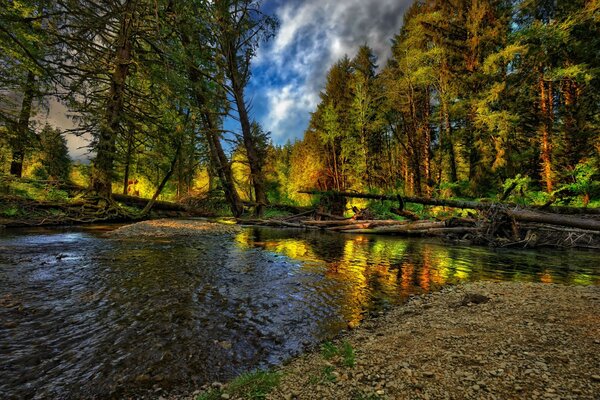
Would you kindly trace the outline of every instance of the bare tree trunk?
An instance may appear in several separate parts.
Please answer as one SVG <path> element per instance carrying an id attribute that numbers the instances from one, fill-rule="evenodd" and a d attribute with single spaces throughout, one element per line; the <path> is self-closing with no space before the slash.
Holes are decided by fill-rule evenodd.
<path id="1" fill-rule="evenodd" d="M 546 83 L 542 76 L 539 83 L 540 91 L 540 107 L 542 122 L 541 128 L 540 149 L 540 153 L 542 172 L 542 178 L 548 193 L 551 193 L 553 189 L 552 170 L 552 149 L 551 134 L 553 122 L 552 109 L 553 94 L 552 91 L 552 83 Z"/>
<path id="2" fill-rule="evenodd" d="M 243 205 L 236 189 L 235 189 L 231 165 L 222 147 L 216 123 L 213 116 L 208 108 L 209 107 L 205 94 L 202 89 L 202 78 L 199 71 L 193 61 L 194 59 L 190 37 L 182 32 L 181 39 L 187 55 L 189 59 L 187 71 L 190 82 L 194 86 L 193 94 L 196 105 L 201 113 L 202 122 L 206 131 L 205 132 L 206 141 L 209 148 L 209 158 L 212 169 L 216 172 L 223 188 L 226 199 L 234 216 L 239 217 L 243 212 Z"/>
<path id="3" fill-rule="evenodd" d="M 16 137 L 12 147 L 12 159 L 10 169 L 10 174 L 18 177 L 22 177 L 24 157 L 29 134 L 29 122 L 31 117 L 31 113 L 35 89 L 35 75 L 30 70 L 27 75 L 27 79 L 25 84 L 21 109 L 19 116 L 19 119 L 15 127 Z"/>
<path id="4" fill-rule="evenodd" d="M 203 117 L 207 130 L 206 135 L 209 146 L 211 163 L 216 171 L 223 187 L 224 193 L 233 215 L 239 217 L 243 212 L 243 205 L 234 184 L 233 175 L 230 163 L 223 149 L 211 115 L 206 112 Z"/>
<path id="5" fill-rule="evenodd" d="M 180 157 L 181 145 L 181 140 L 177 145 L 174 156 L 171 162 L 170 167 L 166 174 L 158 186 L 153 196 L 140 213 L 137 217 L 143 217 L 147 215 L 151 210 L 155 203 L 158 197 L 161 193 L 165 186 L 168 181 L 173 174 L 176 164 Z"/>
<path id="6" fill-rule="evenodd" d="M 128 194 L 129 176 L 130 172 L 131 158 L 133 151 L 133 140 L 134 136 L 133 131 L 134 127 L 130 125 L 128 134 L 127 143 L 127 148 L 125 156 L 124 172 L 123 185 L 123 194 L 126 195 Z"/>
<path id="7" fill-rule="evenodd" d="M 250 122 L 244 97 L 244 90 L 242 85 L 233 78 L 232 83 L 234 94 L 236 104 L 242 129 L 243 142 L 245 147 L 250 169 L 250 173 L 255 195 L 255 202 L 257 203 L 256 212 L 256 216 L 261 216 L 267 203 L 267 199 L 264 182 L 264 175 L 262 169 L 263 160 L 259 157 L 255 139 L 252 133 Z M 233 59 L 230 63 L 232 78 L 237 74 L 237 66 Z"/>
<path id="8" fill-rule="evenodd" d="M 424 170 L 425 188 L 426 194 L 429 195 L 431 194 L 431 154 L 430 150 L 431 146 L 431 130 L 429 125 L 430 107 L 430 91 L 428 87 L 425 91 L 424 106 L 424 114 L 422 118 L 423 130 L 423 141 L 422 154 Z"/>

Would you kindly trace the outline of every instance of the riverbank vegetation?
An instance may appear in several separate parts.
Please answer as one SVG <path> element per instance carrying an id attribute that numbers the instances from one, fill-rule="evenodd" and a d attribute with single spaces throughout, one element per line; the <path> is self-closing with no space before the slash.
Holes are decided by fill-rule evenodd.
<path id="1" fill-rule="evenodd" d="M 488 1 L 474 2 L 416 1 L 404 15 L 404 24 L 392 42 L 390 59 L 379 62 L 367 42 L 351 57 L 344 57 L 330 67 L 319 101 L 302 140 L 276 146 L 258 122 L 252 120 L 245 88 L 251 79 L 252 61 L 260 46 L 276 32 L 278 20 L 262 11 L 260 2 L 245 0 L 173 2 L 136 0 L 101 4 L 66 1 L 46 2 L 23 0 L 11 3 L 0 12 L 2 53 L 0 125 L 0 165 L 4 174 L 38 180 L 35 184 L 3 178 L 2 196 L 27 196 L 27 206 L 6 202 L 1 212 L 5 218 L 30 215 L 35 201 L 89 202 L 95 211 L 76 214 L 72 220 L 145 218 L 159 199 L 176 202 L 211 215 L 281 215 L 281 207 L 292 216 L 315 206 L 326 213 L 349 216 L 362 209 L 369 209 L 373 219 L 391 219 L 465 216 L 465 212 L 419 204 L 399 208 L 398 201 L 312 195 L 302 191 L 357 192 L 363 194 L 510 203 L 522 206 L 568 206 L 592 209 L 600 206 L 600 130 L 599 27 L 600 2 L 592 0 L 557 3 L 541 1 Z M 91 137 L 92 165 L 70 163 L 63 131 L 35 122 L 46 106 L 56 100 L 64 104 L 77 127 L 67 133 Z M 148 199 L 130 208 L 116 194 Z M 226 120 L 238 120 L 240 129 L 229 131 Z"/>

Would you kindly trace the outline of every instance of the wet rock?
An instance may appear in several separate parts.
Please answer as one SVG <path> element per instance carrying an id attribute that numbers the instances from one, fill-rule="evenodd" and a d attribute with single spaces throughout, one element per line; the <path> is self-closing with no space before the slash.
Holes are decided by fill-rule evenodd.
<path id="1" fill-rule="evenodd" d="M 477 293 L 466 293 L 460 301 L 456 306 L 461 307 L 486 303 L 490 300 L 490 298 L 484 295 Z"/>

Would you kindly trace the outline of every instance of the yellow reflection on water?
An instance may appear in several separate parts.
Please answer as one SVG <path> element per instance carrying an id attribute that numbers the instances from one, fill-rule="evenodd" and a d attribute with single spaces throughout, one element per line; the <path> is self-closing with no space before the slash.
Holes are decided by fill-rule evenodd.
<path id="1" fill-rule="evenodd" d="M 336 291 L 344 308 L 345 317 L 350 325 L 359 324 L 366 307 L 376 298 L 385 298 L 396 301 L 411 294 L 430 290 L 448 283 L 476 279 L 553 282 L 568 282 L 576 284 L 593 284 L 598 281 L 591 275 L 573 273 L 565 277 L 559 269 L 546 268 L 538 269 L 539 262 L 529 262 L 527 257 L 516 258 L 513 265 L 510 258 L 482 249 L 445 246 L 434 242 L 405 240 L 397 238 L 356 235 L 324 236 L 299 235 L 295 237 L 260 239 L 261 235 L 253 236 L 252 230 L 244 230 L 236 235 L 236 241 L 241 248 L 259 247 L 304 262 L 302 269 L 319 268 L 333 284 L 322 290 Z"/>
<path id="2" fill-rule="evenodd" d="M 540 281 L 544 283 L 552 283 L 553 281 L 553 277 L 549 271 L 547 270 L 545 270 L 540 276 Z"/>

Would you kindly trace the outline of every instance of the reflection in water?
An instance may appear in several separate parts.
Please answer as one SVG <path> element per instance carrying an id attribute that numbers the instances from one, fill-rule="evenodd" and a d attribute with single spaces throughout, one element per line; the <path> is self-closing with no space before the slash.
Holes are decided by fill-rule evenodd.
<path id="1" fill-rule="evenodd" d="M 547 283 L 560 283 L 594 285 L 600 284 L 598 274 L 598 257 L 595 253 L 571 251 L 561 252 L 547 250 L 543 253 L 532 251 L 491 250 L 486 248 L 446 245 L 437 241 L 402 239 L 387 236 L 326 234 L 318 232 L 308 232 L 292 234 L 288 231 L 263 229 L 242 231 L 235 239 L 242 248 L 260 247 L 277 254 L 303 261 L 304 269 L 314 269 L 317 264 L 326 267 L 325 277 L 338 283 L 332 289 L 343 295 L 343 316 L 350 326 L 356 326 L 370 309 L 391 303 L 396 303 L 411 295 L 433 290 L 446 284 L 453 284 L 463 281 L 483 280 L 536 281 Z M 595 260 L 590 264 L 586 264 L 586 260 Z"/>
<path id="2" fill-rule="evenodd" d="M 186 387 L 227 378 L 244 371 L 276 364 L 349 326 L 356 326 L 368 313 L 383 310 L 413 294 L 433 290 L 446 284 L 469 280 L 511 280 L 600 285 L 600 266 L 596 252 L 494 251 L 484 248 L 450 246 L 432 241 L 257 228 L 246 228 L 232 239 L 219 237 L 149 240 L 108 240 L 95 231 L 75 230 L 40 230 L 0 235 L 0 391 L 4 398 L 67 398 L 122 397 L 123 391 L 153 387 Z"/>

